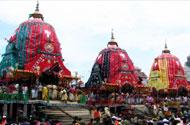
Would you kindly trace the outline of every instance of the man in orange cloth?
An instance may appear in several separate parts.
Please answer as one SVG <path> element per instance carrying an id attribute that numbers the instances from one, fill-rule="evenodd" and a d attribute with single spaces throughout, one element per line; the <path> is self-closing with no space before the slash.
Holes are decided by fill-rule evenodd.
<path id="1" fill-rule="evenodd" d="M 100 123 L 101 114 L 100 110 L 96 108 L 93 113 L 95 114 L 93 114 L 94 120 L 95 122 L 96 120 L 96 125 L 99 125 Z"/>

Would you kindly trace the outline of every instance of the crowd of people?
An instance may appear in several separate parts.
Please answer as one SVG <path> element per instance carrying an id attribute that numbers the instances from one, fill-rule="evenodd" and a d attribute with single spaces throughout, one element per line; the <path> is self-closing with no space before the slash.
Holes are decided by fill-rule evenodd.
<path id="1" fill-rule="evenodd" d="M 159 103 L 155 103 L 155 101 L 152 97 L 148 96 L 141 104 L 142 108 L 135 107 L 136 104 L 131 104 L 122 109 L 122 108 L 116 110 L 116 113 L 113 109 L 116 107 L 105 106 L 101 107 L 95 107 L 91 108 L 91 119 L 87 125 L 190 125 L 190 116 L 189 99 L 188 97 L 184 97 L 170 98 L 167 97 L 163 99 L 160 98 Z"/>
<path id="2" fill-rule="evenodd" d="M 190 103 L 190 99 L 188 95 L 165 96 L 146 94 L 140 94 L 134 91 L 130 93 L 131 92 L 111 91 L 113 92 L 107 91 L 103 91 L 99 90 L 95 91 L 87 90 L 75 86 L 63 87 L 59 87 L 55 85 L 46 85 L 36 84 L 38 85 L 28 87 L 23 85 L 15 84 L 14 85 L 2 86 L 0 88 L 0 93 L 11 94 L 16 94 L 18 93 L 27 94 L 28 98 L 32 100 L 58 100 L 65 104 L 71 102 L 77 102 L 74 104 L 83 104 L 92 108 L 89 109 L 91 115 L 91 119 L 89 119 L 88 125 L 97 125 L 101 124 L 106 125 L 120 125 L 118 124 L 125 125 L 168 125 L 188 125 L 190 122 L 190 110 L 188 107 Z M 128 108 L 122 109 L 113 110 L 113 105 L 117 106 L 122 105 Z M 29 122 L 23 121 L 22 122 L 30 124 L 39 124 L 40 120 L 34 120 Z M 41 121 L 40 125 L 41 124 L 62 124 L 57 122 L 49 123 L 51 121 Z M 82 120 L 74 119 L 73 121 L 73 125 L 80 125 Z M 140 105 L 144 108 L 141 109 L 133 107 L 135 105 Z"/>
<path id="3" fill-rule="evenodd" d="M 4 85 L 0 86 L 0 94 L 12 95 L 17 94 L 21 94 L 26 95 L 28 100 L 47 100 L 45 101 L 54 100 L 59 100 L 65 103 L 67 103 L 67 101 L 74 102 L 79 102 L 83 100 L 85 101 L 85 97 L 83 97 L 84 93 L 79 89 L 75 89 L 77 88 L 73 86 L 69 87 L 59 87 L 55 85 L 43 85 L 43 86 L 40 84 L 28 87 L 29 86 L 16 84 L 11 84 L 9 85 Z M 12 99 L 14 99 L 13 97 Z"/>

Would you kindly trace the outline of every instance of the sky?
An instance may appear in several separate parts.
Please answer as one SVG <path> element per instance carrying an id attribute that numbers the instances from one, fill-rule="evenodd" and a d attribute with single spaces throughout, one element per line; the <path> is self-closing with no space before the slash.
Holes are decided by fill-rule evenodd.
<path id="1" fill-rule="evenodd" d="M 88 80 L 92 67 L 99 52 L 106 47 L 111 38 L 111 30 L 113 27 L 115 38 L 120 48 L 125 49 L 135 65 L 140 68 L 148 75 L 155 57 L 161 54 L 164 47 L 165 42 L 167 42 L 168 48 L 172 51 L 170 52 L 179 58 L 183 67 L 187 57 L 190 53 L 190 1 L 170 0 L 165 1 L 149 0 L 121 1 L 114 0 L 108 1 L 110 0 L 97 1 L 93 0 L 89 1 L 85 0 L 84 1 L 80 0 L 39 0 L 40 6 L 40 12 L 44 15 L 45 21 L 52 25 L 55 29 L 60 43 L 61 43 L 62 53 L 66 67 L 71 70 L 72 74 L 78 71 L 78 74 L 85 83 Z M 36 0 L 0 0 L 0 57 L 5 51 L 6 43 L 5 38 L 9 39 L 19 25 L 20 24 L 28 19 L 29 14 L 34 12 L 36 4 Z"/>

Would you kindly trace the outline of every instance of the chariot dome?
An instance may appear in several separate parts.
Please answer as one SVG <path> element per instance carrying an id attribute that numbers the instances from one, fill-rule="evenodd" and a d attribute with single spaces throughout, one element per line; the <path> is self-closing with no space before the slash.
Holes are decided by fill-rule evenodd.
<path id="1" fill-rule="evenodd" d="M 159 89 L 178 88 L 181 86 L 186 87 L 187 85 L 187 81 L 184 72 L 184 70 L 179 60 L 175 55 L 171 54 L 169 49 L 167 48 L 167 44 L 165 44 L 165 46 L 164 50 L 163 50 L 161 55 L 155 58 L 150 72 L 150 76 L 148 84 L 148 86 L 154 87 L 159 90 Z"/>
<path id="2" fill-rule="evenodd" d="M 61 52 L 60 43 L 56 35 L 55 28 L 54 30 L 53 26 L 45 22 L 44 19 L 43 15 L 40 13 L 39 8 L 39 4 L 38 2 L 36 7 L 35 12 L 29 15 L 29 19 L 19 25 L 15 32 L 12 36 L 8 41 L 8 45 L 6 47 L 6 51 L 0 64 L 0 74 L 1 76 L 6 75 L 6 77 L 10 77 L 7 74 L 12 70 L 21 70 L 25 72 L 34 72 L 39 74 L 40 75 L 42 73 L 51 71 L 58 74 L 60 77 L 71 76 L 70 72 L 64 65 Z"/>
<path id="3" fill-rule="evenodd" d="M 86 87 L 91 87 L 99 85 L 106 83 L 106 84 L 122 86 L 126 84 L 131 84 L 129 85 L 135 86 L 138 84 L 139 80 L 138 75 L 136 71 L 133 63 L 126 51 L 120 48 L 114 37 L 113 33 L 112 31 L 112 36 L 110 41 L 108 43 L 106 48 L 101 51 L 96 59 L 92 69 L 90 77 L 87 82 L 86 85 Z"/>

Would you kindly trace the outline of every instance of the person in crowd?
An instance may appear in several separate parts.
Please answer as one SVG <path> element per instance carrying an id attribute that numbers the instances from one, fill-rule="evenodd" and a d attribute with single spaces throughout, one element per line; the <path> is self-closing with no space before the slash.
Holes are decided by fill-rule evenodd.
<path id="1" fill-rule="evenodd" d="M 68 97 L 67 92 L 64 88 L 63 93 L 61 99 L 64 103 L 67 103 Z"/>
<path id="2" fill-rule="evenodd" d="M 28 91 L 28 87 L 27 86 L 23 86 L 22 88 L 22 92 L 24 100 L 28 99 L 27 98 Z"/>
<path id="3" fill-rule="evenodd" d="M 41 100 L 42 98 L 42 93 L 43 85 L 42 87 L 41 82 L 38 87 L 38 99 Z"/>
<path id="4" fill-rule="evenodd" d="M 108 107 L 104 107 L 104 110 L 105 116 L 111 117 L 111 115 L 110 111 Z"/>
<path id="5" fill-rule="evenodd" d="M 57 87 L 58 86 L 54 85 L 53 86 L 52 99 L 55 100 L 56 100 L 58 95 Z"/>
<path id="6" fill-rule="evenodd" d="M 74 100 L 74 94 L 73 93 L 75 92 L 70 89 L 69 92 L 69 101 L 73 102 Z"/>
<path id="7" fill-rule="evenodd" d="M 79 103 L 80 98 L 78 90 L 76 90 L 74 95 L 75 101 Z"/>
<path id="8" fill-rule="evenodd" d="M 45 85 L 42 90 L 42 99 L 44 100 L 48 100 L 48 89 Z"/>
<path id="9" fill-rule="evenodd" d="M 3 93 L 3 90 L 1 85 L 0 88 L 0 94 Z"/>
<path id="10" fill-rule="evenodd" d="M 116 100 L 116 95 L 113 91 L 113 94 L 112 92 L 108 98 L 110 99 L 110 100 L 112 104 L 114 104 Z"/>
<path id="11" fill-rule="evenodd" d="M 35 99 L 35 89 L 34 86 L 31 90 L 31 99 Z"/>
<path id="12" fill-rule="evenodd" d="M 53 89 L 51 88 L 53 88 L 52 85 L 48 85 L 47 87 L 48 89 L 48 93 L 49 99 L 53 99 L 52 98 Z"/>
<path id="13" fill-rule="evenodd" d="M 87 97 L 84 92 L 81 92 L 80 96 L 80 100 L 79 103 L 82 104 L 86 104 L 87 101 Z"/>
<path id="14" fill-rule="evenodd" d="M 34 86 L 35 93 L 34 94 L 34 98 L 37 99 L 38 97 L 38 95 L 39 91 L 38 93 L 39 90 L 37 85 Z"/>
<path id="15" fill-rule="evenodd" d="M 100 110 L 97 108 L 96 107 L 93 113 L 93 116 L 94 120 L 96 123 L 94 124 L 99 125 L 100 124 L 101 114 Z"/>

